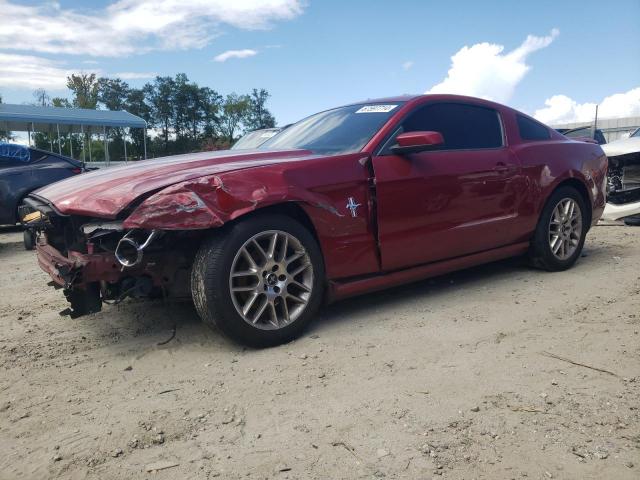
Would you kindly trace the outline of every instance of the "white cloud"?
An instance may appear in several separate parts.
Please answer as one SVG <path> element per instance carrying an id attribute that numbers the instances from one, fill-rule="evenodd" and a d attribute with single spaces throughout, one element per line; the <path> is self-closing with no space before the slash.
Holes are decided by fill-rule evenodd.
<path id="1" fill-rule="evenodd" d="M 0 36 L 0 48 L 58 54 L 81 54 L 105 57 L 118 57 L 156 49 L 169 50 L 205 47 L 215 36 L 220 35 L 220 27 L 227 26 L 249 30 L 269 28 L 275 21 L 292 19 L 303 12 L 303 0 L 180 0 L 120 0 L 110 3 L 106 8 L 80 11 L 62 7 L 56 2 L 47 2 L 37 6 L 16 4 L 9 0 L 0 0 L 1 23 Z"/>
<path id="2" fill-rule="evenodd" d="M 244 49 L 240 50 L 229 50 L 222 53 L 214 57 L 214 61 L 219 62 L 224 62 L 229 59 L 236 58 L 246 58 L 254 56 L 258 53 L 256 50 L 250 49 Z"/>
<path id="3" fill-rule="evenodd" d="M 7 87 L 32 89 L 41 88 L 52 90 L 61 90 L 66 88 L 67 76 L 80 71 L 95 73 L 100 76 L 105 75 L 102 70 L 94 68 L 70 68 L 66 63 L 60 62 L 37 56 L 0 53 L 0 86 Z M 121 72 L 107 75 L 109 77 L 116 77 L 127 80 L 155 78 L 156 72 Z"/>
<path id="4" fill-rule="evenodd" d="M 147 79 L 154 78 L 159 74 L 155 72 L 120 72 L 116 73 L 107 75 L 108 77 L 113 78 L 119 78 L 123 80 Z"/>
<path id="5" fill-rule="evenodd" d="M 529 35 L 520 46 L 509 52 L 503 53 L 505 46 L 486 42 L 464 47 L 451 57 L 451 66 L 445 79 L 430 89 L 425 93 L 447 93 L 469 95 L 488 99 L 500 102 L 507 102 L 511 97 L 515 88 L 531 68 L 526 62 L 528 56 L 532 53 L 550 45 L 559 34 L 558 29 L 553 29 L 548 36 L 540 37 Z"/>
<path id="6" fill-rule="evenodd" d="M 33 89 L 39 88 L 54 89 L 62 89 L 66 88 L 66 77 L 72 73 L 61 64 L 51 60 L 35 56 L 17 55 L 0 53 L 0 86 Z"/>
<path id="7" fill-rule="evenodd" d="M 414 66 L 414 62 L 412 61 L 407 61 L 402 64 L 402 66 L 403 70 L 407 71 L 413 67 Z"/>
<path id="8" fill-rule="evenodd" d="M 558 124 L 580 122 L 590 122 L 594 120 L 596 104 L 591 102 L 579 103 L 567 96 L 563 95 L 555 95 L 545 100 L 545 107 L 537 110 L 534 114 L 534 117 L 543 122 L 551 125 Z M 626 92 L 614 94 L 606 97 L 598 104 L 598 118 L 613 118 L 633 116 L 640 116 L 640 86 Z"/>

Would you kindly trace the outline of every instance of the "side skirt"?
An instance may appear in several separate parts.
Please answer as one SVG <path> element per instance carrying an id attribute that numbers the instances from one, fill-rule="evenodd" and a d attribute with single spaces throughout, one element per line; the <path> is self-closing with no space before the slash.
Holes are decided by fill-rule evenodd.
<path id="1" fill-rule="evenodd" d="M 407 283 L 440 275 L 507 258 L 525 254 L 529 248 L 529 242 L 523 242 L 478 253 L 409 268 L 401 270 L 340 281 L 329 281 L 328 301 L 330 302 Z"/>

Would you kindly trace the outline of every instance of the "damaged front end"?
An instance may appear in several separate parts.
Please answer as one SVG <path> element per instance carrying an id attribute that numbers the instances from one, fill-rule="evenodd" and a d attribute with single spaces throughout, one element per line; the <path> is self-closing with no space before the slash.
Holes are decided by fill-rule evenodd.
<path id="1" fill-rule="evenodd" d="M 640 188 L 640 149 L 639 151 L 608 157 L 609 163 L 609 189 L 610 193 Z"/>
<path id="2" fill-rule="evenodd" d="M 71 308 L 68 313 L 74 317 L 101 310 L 102 303 L 117 303 L 128 297 L 157 297 L 190 298 L 189 273 L 199 236 L 195 231 L 166 231 L 158 229 L 149 230 L 136 228 L 126 229 L 120 220 L 106 220 L 76 215 L 64 215 L 42 198 L 32 195 L 24 201 L 29 209 L 40 213 L 36 221 L 31 221 L 30 226 L 37 234 L 36 248 L 39 266 L 51 276 L 53 285 L 63 289 Z"/>
<path id="3" fill-rule="evenodd" d="M 607 204 L 602 219 L 606 221 L 623 220 L 627 218 L 640 216 L 640 137 L 636 136 L 637 132 L 632 137 L 601 146 L 608 158 L 608 195 Z"/>

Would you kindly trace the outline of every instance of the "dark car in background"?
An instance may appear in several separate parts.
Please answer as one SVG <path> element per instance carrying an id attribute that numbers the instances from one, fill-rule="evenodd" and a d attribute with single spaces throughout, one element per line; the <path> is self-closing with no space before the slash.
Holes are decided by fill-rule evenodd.
<path id="1" fill-rule="evenodd" d="M 84 169 L 83 164 L 70 158 L 49 152 L 10 143 L 0 143 L 0 225 L 14 225 L 21 221 L 18 214 L 18 208 L 27 195 L 37 189 L 66 178 L 82 173 Z"/>

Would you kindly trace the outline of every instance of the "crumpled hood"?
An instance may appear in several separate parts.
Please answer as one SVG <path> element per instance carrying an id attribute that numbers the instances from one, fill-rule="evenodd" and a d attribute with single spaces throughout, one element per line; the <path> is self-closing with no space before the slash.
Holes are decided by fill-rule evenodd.
<path id="1" fill-rule="evenodd" d="M 37 190 L 35 195 L 48 201 L 63 214 L 73 214 L 104 218 L 114 218 L 125 208 L 139 197 L 180 182 L 208 175 L 290 161 L 295 161 L 314 156 L 311 152 L 304 150 L 266 151 L 259 150 L 247 151 L 228 151 L 204 152 L 166 157 L 136 162 L 121 166 L 106 168 L 72 177 Z"/>
<path id="2" fill-rule="evenodd" d="M 618 140 L 601 146 L 607 157 L 612 157 L 634 153 L 640 152 L 640 137 L 633 137 L 629 138 Z"/>

